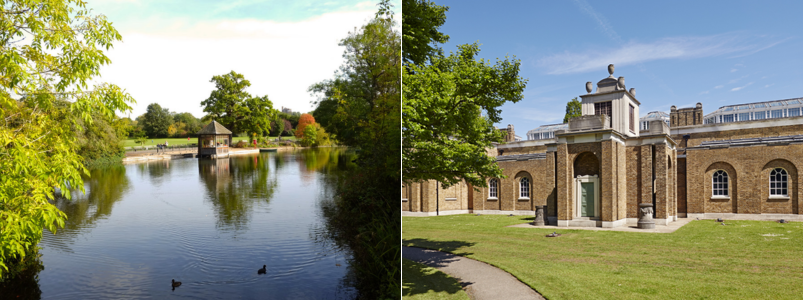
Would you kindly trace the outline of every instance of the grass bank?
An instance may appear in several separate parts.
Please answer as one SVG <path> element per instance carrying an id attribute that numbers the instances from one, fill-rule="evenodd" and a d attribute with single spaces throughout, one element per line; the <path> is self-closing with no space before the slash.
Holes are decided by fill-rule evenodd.
<path id="1" fill-rule="evenodd" d="M 468 300 L 469 298 L 457 280 L 434 268 L 412 261 L 406 259 L 402 259 L 402 294 L 405 299 L 414 300 L 436 299 L 449 300 Z"/>
<path id="2" fill-rule="evenodd" d="M 492 264 L 512 274 L 549 299 L 799 299 L 803 289 L 803 236 L 803 223 L 781 224 L 769 221 L 727 221 L 725 227 L 711 220 L 693 221 L 673 233 L 648 233 L 554 229 L 507 228 L 508 225 L 530 222 L 533 217 L 484 215 L 456 215 L 435 217 L 403 217 L 403 245 L 430 248 L 465 256 Z M 543 237 L 554 230 L 564 235 L 557 238 Z"/>
<path id="3" fill-rule="evenodd" d="M 157 144 L 163 144 L 167 141 L 169 145 L 178 146 L 178 145 L 193 144 L 197 143 L 197 137 L 191 137 L 188 141 L 187 138 L 156 138 L 148 139 L 144 146 L 154 146 Z M 126 139 L 122 141 L 122 147 L 132 147 L 134 146 L 138 147 L 142 146 L 133 139 Z M 241 140 L 250 140 L 246 137 L 233 137 L 233 143 L 239 142 Z M 297 139 L 293 136 L 289 137 L 282 137 L 282 140 L 289 140 L 294 141 Z M 278 137 L 270 137 L 271 141 Z"/>

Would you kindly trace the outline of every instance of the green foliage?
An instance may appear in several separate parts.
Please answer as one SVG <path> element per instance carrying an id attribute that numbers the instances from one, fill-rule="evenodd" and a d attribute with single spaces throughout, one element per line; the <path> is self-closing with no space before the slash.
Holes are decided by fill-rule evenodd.
<path id="1" fill-rule="evenodd" d="M 173 118 L 168 108 L 163 108 L 157 103 L 153 103 L 148 105 L 146 113 L 143 114 L 141 124 L 146 135 L 152 138 L 168 137 L 170 136 L 169 129 L 173 122 Z"/>
<path id="2" fill-rule="evenodd" d="M 310 91 L 320 95 L 316 104 L 329 106 L 313 113 L 327 120 L 326 131 L 337 136 L 339 143 L 360 149 L 356 161 L 359 167 L 348 175 L 338 186 L 338 196 L 336 210 L 331 222 L 341 231 L 338 235 L 346 239 L 353 252 L 352 266 L 356 270 L 358 286 L 362 298 L 371 299 L 400 298 L 400 214 L 398 207 L 398 192 L 400 184 L 400 146 L 401 72 L 400 34 L 395 30 L 389 2 L 383 1 L 375 18 L 342 40 L 340 44 L 346 48 L 344 55 L 345 61 L 334 79 L 318 83 L 310 87 Z"/>
<path id="3" fill-rule="evenodd" d="M 576 97 L 568 102 L 567 101 L 566 109 L 566 113 L 564 118 L 563 123 L 568 123 L 569 119 L 576 117 L 578 117 L 582 115 L 582 108 L 581 103 Z"/>
<path id="4" fill-rule="evenodd" d="M 214 76 L 210 81 L 215 84 L 216 88 L 207 99 L 201 102 L 204 107 L 204 112 L 209 113 L 205 119 L 214 119 L 230 130 L 236 135 L 242 133 L 255 133 L 260 136 L 268 134 L 270 130 L 270 121 L 277 119 L 277 112 L 272 108 L 272 103 L 267 96 L 253 97 L 244 90 L 252 84 L 240 74 L 232 71 L 227 74 Z"/>
<path id="5" fill-rule="evenodd" d="M 200 120 L 190 113 L 186 112 L 184 113 L 177 113 L 173 115 L 174 122 L 183 124 L 185 126 L 177 126 L 177 137 L 195 136 L 200 130 L 204 124 L 202 124 Z"/>
<path id="6" fill-rule="evenodd" d="M 121 145 L 121 141 L 125 136 L 127 132 L 114 125 L 119 124 L 125 125 L 115 116 L 110 120 L 96 112 L 91 113 L 92 122 L 86 122 L 78 117 L 73 127 L 78 147 L 77 153 L 84 159 L 85 166 L 90 167 L 116 163 L 120 163 L 122 159 L 125 155 L 125 151 Z"/>
<path id="7" fill-rule="evenodd" d="M 450 7 L 443 6 L 439 6 L 434 3 L 427 0 L 403 0 L 402 28 L 403 36 L 403 57 L 405 65 L 420 64 L 424 64 L 428 62 L 429 58 L 436 55 L 441 51 L 435 44 L 442 43 L 449 41 L 449 36 L 438 31 L 439 27 L 445 23 L 446 19 L 445 13 Z"/>
<path id="8" fill-rule="evenodd" d="M 330 136 L 321 125 L 317 123 L 313 123 L 306 126 L 304 130 L 304 134 L 300 141 L 301 145 L 307 147 L 314 147 L 328 145 L 330 142 Z"/>
<path id="9" fill-rule="evenodd" d="M 502 142 L 502 134 L 492 126 L 501 121 L 499 107 L 509 101 L 514 103 L 520 101 L 527 81 L 518 76 L 520 61 L 506 58 L 493 65 L 483 59 L 475 60 L 480 47 L 476 44 L 458 45 L 458 52 L 445 57 L 432 57 L 432 65 L 410 65 L 410 72 L 405 71 L 403 90 L 402 128 L 404 128 L 403 147 L 403 172 L 405 181 L 437 180 L 448 186 L 462 179 L 475 186 L 486 186 L 484 178 L 502 176 L 502 172 L 493 159 L 487 155 L 486 148 L 491 147 L 493 142 Z"/>
<path id="10" fill-rule="evenodd" d="M 102 50 L 108 50 L 121 37 L 103 15 L 93 16 L 82 0 L 23 1 L 3 1 L 0 17 L 0 69 L 3 73 L 0 77 L 0 278 L 4 278 L 22 268 L 35 252 L 45 227 L 54 232 L 64 226 L 65 214 L 50 203 L 54 196 L 54 188 L 58 188 L 68 198 L 72 189 L 84 190 L 81 174 L 86 173 L 74 128 L 81 122 L 91 125 L 97 115 L 111 121 L 116 111 L 127 112 L 134 101 L 125 91 L 114 85 L 103 83 L 88 87 L 102 66 L 111 63 Z"/>

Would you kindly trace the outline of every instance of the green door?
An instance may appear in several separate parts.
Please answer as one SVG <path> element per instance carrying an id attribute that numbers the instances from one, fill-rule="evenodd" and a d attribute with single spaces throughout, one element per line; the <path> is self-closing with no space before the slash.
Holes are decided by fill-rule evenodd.
<path id="1" fill-rule="evenodd" d="M 581 217 L 594 217 L 595 215 L 594 196 L 595 198 L 594 191 L 594 182 L 589 182 L 587 183 L 581 183 Z"/>

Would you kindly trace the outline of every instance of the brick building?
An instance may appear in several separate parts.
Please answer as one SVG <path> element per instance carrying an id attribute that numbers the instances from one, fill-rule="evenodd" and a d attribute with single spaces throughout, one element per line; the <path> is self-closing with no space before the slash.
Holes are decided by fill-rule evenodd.
<path id="1" fill-rule="evenodd" d="M 668 125 L 665 117 L 638 120 L 640 103 L 636 98 L 634 89 L 626 90 L 623 77 L 613 78 L 613 64 L 608 69 L 610 76 L 598 82 L 596 92 L 591 81 L 586 84 L 587 94 L 582 95 L 582 116 L 570 120 L 568 124 L 551 134 L 540 134 L 540 139 L 514 142 L 508 137 L 507 142 L 489 150 L 504 171 L 505 178 L 489 178 L 487 188 L 474 188 L 463 183 L 443 190 L 436 181 L 416 183 L 402 187 L 402 209 L 406 215 L 425 215 L 467 213 L 506 214 L 532 214 L 537 206 L 544 206 L 548 224 L 560 226 L 599 227 L 618 227 L 637 220 L 639 203 L 652 203 L 654 223 L 664 226 L 680 217 L 716 218 L 745 214 L 758 218 L 802 219 L 803 209 L 797 202 L 801 197 L 797 170 L 803 163 L 803 115 L 792 110 L 803 109 L 803 98 L 763 102 L 784 112 L 768 114 L 779 118 L 751 118 L 719 116 L 729 111 L 726 106 L 705 117 L 700 102 L 693 108 L 671 109 Z M 756 110 L 755 105 L 740 106 Z M 514 136 L 513 127 L 509 126 L 508 132 Z"/>

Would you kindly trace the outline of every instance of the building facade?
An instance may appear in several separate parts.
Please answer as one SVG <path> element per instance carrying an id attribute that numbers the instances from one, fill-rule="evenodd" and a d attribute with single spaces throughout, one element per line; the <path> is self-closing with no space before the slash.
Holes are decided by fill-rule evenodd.
<path id="1" fill-rule="evenodd" d="M 656 225 L 666 225 L 682 217 L 709 218 L 746 214 L 758 218 L 802 219 L 803 209 L 798 203 L 801 193 L 797 169 L 803 167 L 803 117 L 789 111 L 795 109 L 797 98 L 764 103 L 782 102 L 785 110 L 782 117 L 757 119 L 754 104 L 748 104 L 752 117 L 735 121 L 717 116 L 723 122 L 705 122 L 711 115 L 704 116 L 701 102 L 692 108 L 671 109 L 670 113 L 652 112 L 639 120 L 639 104 L 634 89 L 626 90 L 623 77 L 614 78 L 612 64 L 608 69 L 610 76 L 597 82 L 595 92 L 591 81 L 586 84 L 587 94 L 582 95 L 582 116 L 570 120 L 566 126 L 550 126 L 550 131 L 528 131 L 528 139 L 538 134 L 538 139 L 515 142 L 508 138 L 507 142 L 489 150 L 504 171 L 504 178 L 488 178 L 488 187 L 476 188 L 461 183 L 445 190 L 435 181 L 411 184 L 402 188 L 402 209 L 405 215 L 425 215 L 469 213 L 530 215 L 540 206 L 544 206 L 548 224 L 558 226 L 597 227 L 618 227 L 637 220 L 639 216 L 639 204 L 651 203 Z M 508 133 L 512 135 L 513 128 L 509 125 Z M 714 113 L 725 112 L 724 107 Z"/>

